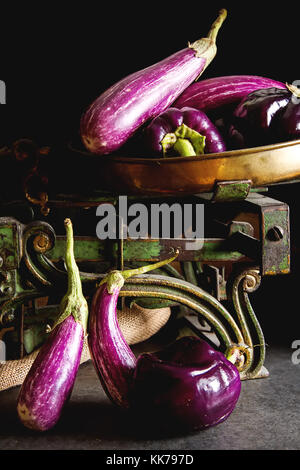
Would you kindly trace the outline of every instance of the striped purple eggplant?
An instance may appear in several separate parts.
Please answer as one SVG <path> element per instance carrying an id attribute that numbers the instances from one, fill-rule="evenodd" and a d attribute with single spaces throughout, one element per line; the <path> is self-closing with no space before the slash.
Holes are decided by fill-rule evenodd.
<path id="1" fill-rule="evenodd" d="M 67 234 L 66 255 L 65 259 L 68 273 L 68 290 L 61 302 L 60 309 L 61 313 L 46 341 L 42 346 L 23 383 L 20 390 L 17 403 L 17 409 L 20 420 L 26 427 L 39 431 L 46 431 L 53 427 L 58 421 L 61 415 L 63 408 L 71 394 L 80 362 L 83 345 L 87 327 L 88 311 L 87 302 L 83 295 L 79 271 L 75 261 L 73 249 L 73 229 L 70 219 L 65 219 L 65 225 Z"/>
<path id="2" fill-rule="evenodd" d="M 223 106 L 236 104 L 242 99 L 250 93 L 256 90 L 274 87 L 282 89 L 286 88 L 285 84 L 269 78 L 252 75 L 233 75 L 225 76 L 215 77 L 193 83 L 186 88 L 181 95 L 177 98 L 173 104 L 174 107 L 181 108 L 188 106 L 201 110 L 205 112 L 214 110 Z"/>
<path id="3" fill-rule="evenodd" d="M 208 36 L 192 43 L 187 47 L 156 63 L 146 68 L 133 73 L 120 80 L 105 91 L 92 103 L 82 115 L 80 123 L 80 134 L 83 144 L 91 153 L 101 155 L 113 153 L 122 147 L 143 123 L 164 111 L 196 78 L 200 76 L 216 55 L 216 37 L 221 26 L 227 15 L 227 11 L 223 9 L 209 31 Z"/>
<path id="4" fill-rule="evenodd" d="M 127 408 L 130 404 L 131 381 L 132 375 L 136 365 L 136 360 L 135 356 L 128 345 L 119 326 L 116 313 L 117 303 L 120 290 L 124 283 L 125 279 L 137 274 L 141 274 L 158 268 L 174 260 L 178 254 L 177 251 L 174 257 L 146 266 L 121 272 L 116 270 L 110 272 L 103 279 L 93 297 L 89 319 L 88 332 L 88 342 L 91 358 L 104 389 L 111 400 L 118 405 Z"/>

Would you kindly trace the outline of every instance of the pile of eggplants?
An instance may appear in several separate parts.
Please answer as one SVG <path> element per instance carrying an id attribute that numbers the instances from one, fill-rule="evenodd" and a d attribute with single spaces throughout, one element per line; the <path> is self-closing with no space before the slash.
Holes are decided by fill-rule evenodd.
<path id="1" fill-rule="evenodd" d="M 135 137 L 151 120 L 167 110 L 170 106 L 204 71 L 215 57 L 216 53 L 216 39 L 219 31 L 227 15 L 227 11 L 222 9 L 207 35 L 161 61 L 127 76 L 111 86 L 92 102 L 83 113 L 80 122 L 80 134 L 83 144 L 91 155 L 105 155 L 119 152 L 129 140 Z M 146 146 L 141 145 L 141 151 L 145 150 Z"/>
<path id="2" fill-rule="evenodd" d="M 121 332 L 117 318 L 117 304 L 120 290 L 128 277 L 142 274 L 174 260 L 177 254 L 166 260 L 133 270 L 109 272 L 96 289 L 89 309 L 82 292 L 80 274 L 74 258 L 72 222 L 66 218 L 65 225 L 67 234 L 66 261 L 68 276 L 68 290 L 61 303 L 61 313 L 47 340 L 41 348 L 20 390 L 17 406 L 19 418 L 25 426 L 43 432 L 56 425 L 71 394 L 80 362 L 84 338 L 87 336 L 92 361 L 104 390 L 114 404 L 141 418 L 145 426 L 152 420 L 158 427 L 189 432 L 214 426 L 227 419 L 235 408 L 241 392 L 241 381 L 238 366 L 242 356 L 241 347 L 233 347 L 223 353 L 198 337 L 184 337 L 170 345 L 164 350 L 135 356 Z M 269 78 L 252 75 L 234 75 L 197 80 L 216 55 L 216 40 L 218 32 L 226 17 L 228 11 L 221 9 L 207 36 L 153 65 L 127 76 L 102 93 L 83 113 L 80 124 L 80 133 L 83 144 L 91 156 L 120 154 L 129 142 L 137 142 L 139 156 L 155 157 L 192 156 L 223 152 L 227 149 L 249 147 L 300 138 L 300 125 L 299 90 L 294 86 L 285 84 Z"/>
<path id="3" fill-rule="evenodd" d="M 87 337 L 92 361 L 104 390 L 113 403 L 129 413 L 128 419 L 138 419 L 137 423 L 168 432 L 191 432 L 217 425 L 229 417 L 235 408 L 241 392 L 241 382 L 239 370 L 235 363 L 241 359 L 240 345 L 230 347 L 224 354 L 214 348 L 204 340 L 194 336 L 183 337 L 155 353 L 144 353 L 136 357 L 124 338 L 118 322 L 117 313 L 117 304 L 120 290 L 127 278 L 148 272 L 170 263 L 178 256 L 178 250 L 169 258 L 146 266 L 124 271 L 113 270 L 106 274 L 96 289 L 91 302 L 90 309 L 83 294 L 80 273 L 75 260 L 72 221 L 66 218 L 65 223 L 67 235 L 65 260 L 68 274 L 68 289 L 61 302 L 60 313 L 46 341 L 42 346 L 20 389 L 17 402 L 17 410 L 20 420 L 26 427 L 36 431 L 47 431 L 57 424 L 72 393 L 80 362 L 84 339 Z"/>
<path id="4" fill-rule="evenodd" d="M 216 38 L 228 12 L 222 9 L 207 35 L 161 61 L 125 77 L 100 94 L 83 112 L 80 123 L 80 134 L 82 142 L 90 155 L 117 155 L 160 158 L 179 156 L 198 156 L 240 148 L 270 144 L 299 138 L 300 126 L 299 90 L 295 87 L 270 78 L 253 75 L 234 75 L 214 77 L 203 80 L 198 79 L 216 55 Z M 181 110 L 184 114 L 184 119 L 180 114 Z"/>

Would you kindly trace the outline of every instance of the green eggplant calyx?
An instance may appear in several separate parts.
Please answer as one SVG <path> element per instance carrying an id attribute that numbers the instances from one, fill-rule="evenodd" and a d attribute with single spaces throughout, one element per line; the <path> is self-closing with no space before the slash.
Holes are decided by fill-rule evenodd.
<path id="1" fill-rule="evenodd" d="M 66 239 L 65 262 L 67 270 L 68 280 L 68 288 L 66 293 L 63 297 L 60 304 L 60 313 L 58 318 L 51 329 L 52 330 L 59 324 L 65 320 L 68 316 L 72 315 L 77 323 L 78 321 L 82 326 L 86 335 L 88 318 L 88 305 L 82 290 L 82 284 L 79 269 L 76 262 L 74 254 L 74 247 L 73 228 L 71 220 L 67 218 L 64 222 L 66 233 Z"/>
<path id="2" fill-rule="evenodd" d="M 296 86 L 295 85 L 286 83 L 286 87 L 293 95 L 294 96 L 298 98 L 300 98 L 300 89 Z"/>
<path id="3" fill-rule="evenodd" d="M 108 293 L 112 295 L 116 290 L 120 290 L 123 286 L 125 281 L 122 271 L 114 270 L 106 274 L 99 284 L 99 286 L 106 284 L 106 286 Z"/>
<path id="4" fill-rule="evenodd" d="M 231 363 L 235 365 L 240 372 L 242 372 L 249 361 L 251 359 L 250 356 L 251 355 L 249 346 L 245 344 L 233 344 L 229 346 L 225 352 L 225 356 Z"/>
<path id="5" fill-rule="evenodd" d="M 178 155 L 183 156 L 196 156 L 196 153 L 192 144 L 189 140 L 181 138 L 178 138 L 176 142 L 173 147 L 173 148 Z"/>
<path id="6" fill-rule="evenodd" d="M 190 128 L 184 124 L 183 124 L 177 128 L 175 132 L 175 134 L 177 138 L 186 139 L 191 143 L 195 152 L 195 155 L 200 155 L 204 153 L 205 143 L 205 136 L 202 135 L 193 129 Z"/>
<path id="7" fill-rule="evenodd" d="M 161 141 L 162 151 L 163 149 L 163 154 L 164 158 L 166 156 L 168 151 L 173 147 L 177 140 L 177 138 L 175 134 L 173 133 L 167 133 Z"/>
<path id="8" fill-rule="evenodd" d="M 175 153 L 181 156 L 196 156 L 204 154 L 205 144 L 205 137 L 193 129 L 192 129 L 184 124 L 182 124 L 172 133 L 167 133 L 162 140 L 161 143 L 163 149 L 163 153 L 164 157 L 172 148 L 175 152 Z"/>

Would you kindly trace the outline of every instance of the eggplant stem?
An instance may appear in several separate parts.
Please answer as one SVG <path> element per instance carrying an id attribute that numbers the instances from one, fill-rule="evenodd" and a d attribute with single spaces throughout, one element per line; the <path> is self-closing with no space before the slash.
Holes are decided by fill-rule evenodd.
<path id="1" fill-rule="evenodd" d="M 225 353 L 225 357 L 233 364 L 236 366 L 240 373 L 241 372 L 242 372 L 245 366 L 245 364 L 243 358 L 245 356 L 249 358 L 250 351 L 250 347 L 248 345 L 244 344 L 233 344 L 227 349 Z"/>
<path id="2" fill-rule="evenodd" d="M 192 156 L 196 156 L 196 153 L 193 147 L 193 146 L 189 140 L 182 138 L 178 138 L 173 147 L 177 154 L 178 154 L 181 156 L 188 156 L 186 157 Z"/>
<path id="3" fill-rule="evenodd" d="M 169 149 L 173 147 L 177 140 L 177 138 L 175 134 L 173 133 L 167 133 L 163 138 L 160 143 L 162 147 L 163 152 L 163 156 L 165 157 Z"/>
<path id="4" fill-rule="evenodd" d="M 198 132 L 191 128 L 187 126 L 184 123 L 177 127 L 175 131 L 171 133 L 167 133 L 161 141 L 160 143 L 162 147 L 163 151 L 163 157 L 168 157 L 167 152 L 172 149 L 180 156 L 196 156 L 200 155 L 204 153 L 205 143 L 205 137 Z"/>
<path id="5" fill-rule="evenodd" d="M 79 269 L 76 262 L 74 252 L 74 246 L 73 227 L 70 219 L 66 218 L 64 222 L 66 233 L 66 241 L 65 260 L 68 278 L 68 288 L 60 304 L 60 314 L 58 318 L 55 322 L 51 330 L 52 330 L 60 323 L 65 320 L 68 316 L 73 315 L 75 321 L 80 323 L 86 333 L 87 329 L 88 313 L 88 305 L 82 290 L 82 284 Z"/>
<path id="6" fill-rule="evenodd" d="M 207 36 L 210 39 L 214 42 L 215 42 L 220 28 L 221 28 L 222 25 L 227 16 L 227 11 L 226 9 L 222 9 L 219 11 L 219 15 L 212 25 Z"/>
<path id="7" fill-rule="evenodd" d="M 67 218 L 64 222 L 66 233 L 66 240 L 65 261 L 66 265 L 68 274 L 68 288 L 67 295 L 73 293 L 77 295 L 82 295 L 82 287 L 80 275 L 78 267 L 75 260 L 74 251 L 74 245 L 73 228 L 71 220 Z"/>
<path id="8" fill-rule="evenodd" d="M 287 88 L 295 97 L 300 98 L 300 89 L 296 86 L 295 85 L 286 83 L 286 86 Z"/>
<path id="9" fill-rule="evenodd" d="M 162 266 L 168 264 L 177 258 L 179 251 L 177 248 L 175 251 L 175 255 L 167 259 L 148 265 L 137 268 L 122 271 L 118 270 L 114 270 L 110 272 L 106 275 L 104 277 L 99 284 L 99 286 L 106 283 L 108 293 L 112 295 L 116 289 L 120 290 L 124 284 L 125 280 L 130 277 L 148 272 L 157 269 Z"/>
<path id="10" fill-rule="evenodd" d="M 198 132 L 191 128 L 187 126 L 184 123 L 178 127 L 175 132 L 176 137 L 181 139 L 188 140 L 191 144 L 192 147 L 194 151 L 195 152 L 191 154 L 197 156 L 202 154 L 204 153 L 205 143 L 206 138 Z M 186 153 L 182 155 L 184 156 L 188 156 Z"/>
<path id="11" fill-rule="evenodd" d="M 137 268 L 126 270 L 122 272 L 122 275 L 125 280 L 135 275 L 143 274 L 150 271 L 160 268 L 160 267 L 170 263 L 176 259 L 179 253 L 178 249 L 175 250 L 175 255 L 167 259 L 163 260 L 160 261 L 153 264 L 148 265 Z"/>

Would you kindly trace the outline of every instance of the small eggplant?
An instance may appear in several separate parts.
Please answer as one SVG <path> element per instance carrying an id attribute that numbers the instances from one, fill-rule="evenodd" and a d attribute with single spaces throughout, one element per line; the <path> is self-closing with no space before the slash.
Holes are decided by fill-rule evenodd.
<path id="1" fill-rule="evenodd" d="M 295 88 L 287 84 L 285 89 L 281 89 L 274 87 L 257 90 L 244 97 L 235 109 L 229 127 L 229 133 L 230 145 L 234 148 L 241 148 L 265 145 L 294 139 L 300 137 L 300 115 L 299 100 L 296 94 Z"/>
<path id="2" fill-rule="evenodd" d="M 131 417 L 141 420 L 146 419 L 148 424 L 153 424 L 164 431 L 192 432 L 218 424 L 225 420 L 235 408 L 241 389 L 241 381 L 238 369 L 234 364 L 237 359 L 237 349 L 228 347 L 228 357 L 213 348 L 205 341 L 195 337 L 186 337 L 179 339 L 162 351 L 142 354 L 136 358 L 123 337 L 117 321 L 116 308 L 119 292 L 128 277 L 154 269 L 175 259 L 175 256 L 170 259 L 134 270 L 124 271 L 113 271 L 104 277 L 93 298 L 90 314 L 88 341 L 92 360 L 104 389 L 112 402 L 131 413 Z"/>
<path id="3" fill-rule="evenodd" d="M 73 232 L 71 220 L 66 218 L 65 225 L 67 234 L 66 261 L 68 276 L 68 290 L 61 302 L 60 308 L 61 312 L 46 341 L 42 346 L 25 379 L 20 390 L 17 402 L 17 410 L 20 420 L 26 427 L 39 431 L 47 431 L 57 423 L 61 415 L 63 408 L 71 394 L 80 362 L 84 339 L 87 330 L 88 310 L 87 302 L 83 295 L 79 271 L 75 261 L 73 250 Z"/>
<path id="4" fill-rule="evenodd" d="M 226 151 L 225 143 L 219 131 L 204 112 L 190 107 L 186 107 L 179 109 L 171 107 L 152 120 L 144 130 L 144 140 L 147 148 L 151 154 L 163 156 L 163 157 L 176 155 L 181 156 L 197 156 L 206 153 L 216 153 Z"/>

